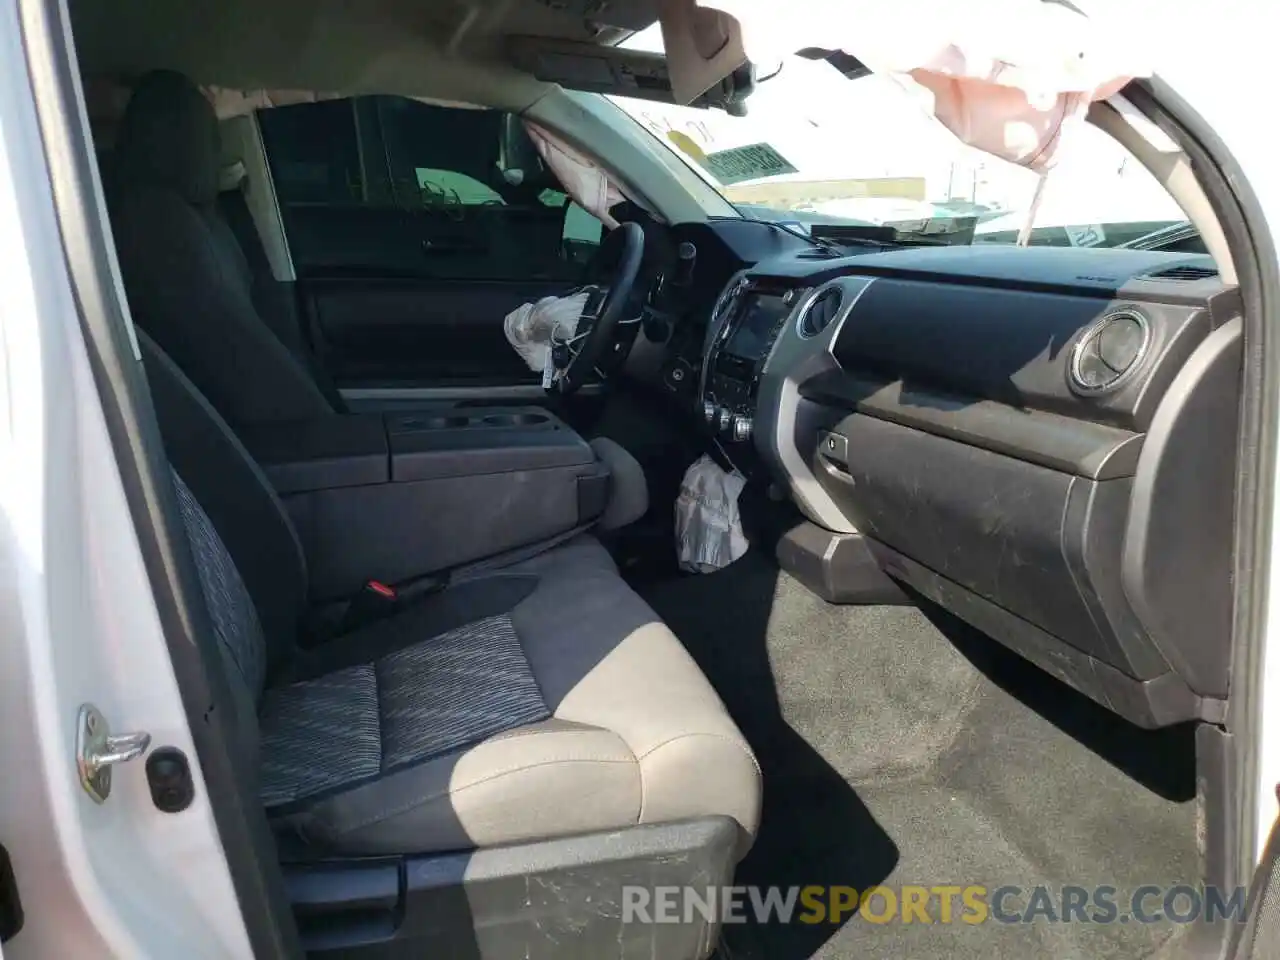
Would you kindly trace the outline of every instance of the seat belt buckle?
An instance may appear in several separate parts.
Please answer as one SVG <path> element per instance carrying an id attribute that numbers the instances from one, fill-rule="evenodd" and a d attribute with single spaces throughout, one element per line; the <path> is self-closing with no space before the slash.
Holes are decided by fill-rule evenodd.
<path id="1" fill-rule="evenodd" d="M 339 633 L 346 633 L 394 615 L 403 609 L 444 590 L 449 586 L 450 578 L 445 574 L 425 577 L 394 587 L 377 580 L 369 580 L 349 601 L 339 623 Z"/>
<path id="2" fill-rule="evenodd" d="M 376 580 L 368 580 L 359 592 L 352 597 L 342 618 L 342 625 L 345 631 L 389 616 L 396 611 L 399 601 L 399 595 L 395 588 Z"/>
<path id="3" fill-rule="evenodd" d="M 364 586 L 362 593 L 369 594 L 377 597 L 381 602 L 394 602 L 398 597 L 397 591 L 392 587 L 377 580 L 368 580 Z"/>

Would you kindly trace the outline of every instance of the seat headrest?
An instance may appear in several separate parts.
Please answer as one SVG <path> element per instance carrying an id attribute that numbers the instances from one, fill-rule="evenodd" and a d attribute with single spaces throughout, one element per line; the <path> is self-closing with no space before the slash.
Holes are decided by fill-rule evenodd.
<path id="1" fill-rule="evenodd" d="M 218 122 L 213 107 L 200 90 L 185 76 L 173 71 L 154 71 L 144 76 L 135 88 L 124 114 L 117 136 L 114 175 L 126 183 L 165 187 L 177 191 L 190 203 L 200 205 L 212 202 L 218 193 L 220 142 Z"/>

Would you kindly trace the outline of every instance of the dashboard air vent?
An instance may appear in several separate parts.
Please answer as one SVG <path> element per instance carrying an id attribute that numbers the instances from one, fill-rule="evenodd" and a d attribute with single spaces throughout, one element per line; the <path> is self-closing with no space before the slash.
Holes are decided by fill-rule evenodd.
<path id="1" fill-rule="evenodd" d="M 811 338 L 823 332 L 835 318 L 839 312 L 843 299 L 841 291 L 838 287 L 828 287 L 817 294 L 807 307 L 803 309 L 798 321 L 797 331 L 802 338 Z"/>
<path id="2" fill-rule="evenodd" d="M 1207 279 L 1219 275 L 1215 268 L 1190 265 L 1181 265 L 1167 268 L 1147 274 L 1147 279 L 1154 279 L 1184 281 Z"/>
<path id="3" fill-rule="evenodd" d="M 1118 389 L 1140 365 L 1150 343 L 1150 328 L 1146 317 L 1134 310 L 1123 310 L 1109 314 L 1098 321 L 1084 333 L 1072 352 L 1069 371 L 1070 385 L 1075 392 L 1087 395 L 1098 395 Z"/>

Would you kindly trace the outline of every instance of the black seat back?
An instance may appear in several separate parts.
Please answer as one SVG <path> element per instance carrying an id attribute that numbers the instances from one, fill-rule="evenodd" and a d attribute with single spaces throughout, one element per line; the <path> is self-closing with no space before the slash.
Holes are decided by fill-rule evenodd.
<path id="1" fill-rule="evenodd" d="M 333 414 L 335 408 L 304 364 L 288 349 L 261 318 L 252 299 L 252 277 L 242 250 L 218 208 L 219 128 L 212 105 L 188 79 L 171 71 L 156 71 L 145 76 L 136 87 L 118 131 L 109 186 L 113 234 L 130 308 L 135 322 L 153 338 L 229 423 L 236 424 L 305 419 Z"/>
<path id="2" fill-rule="evenodd" d="M 266 642 L 265 667 L 269 671 L 293 655 L 301 611 L 305 608 L 308 585 L 304 552 L 288 514 L 264 474 L 230 428 L 171 359 L 140 329 L 137 335 L 155 411 L 169 462 L 201 507 L 226 548 L 253 603 Z"/>

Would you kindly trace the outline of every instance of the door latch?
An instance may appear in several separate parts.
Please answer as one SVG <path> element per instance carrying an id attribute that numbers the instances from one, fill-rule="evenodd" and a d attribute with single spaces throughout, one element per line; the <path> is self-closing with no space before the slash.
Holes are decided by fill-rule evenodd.
<path id="1" fill-rule="evenodd" d="M 152 738 L 148 732 L 141 732 L 111 735 L 106 719 L 93 704 L 83 704 L 78 713 L 76 754 L 80 782 L 85 791 L 96 803 L 103 803 L 111 793 L 112 765 L 137 759 L 145 752 Z"/>

